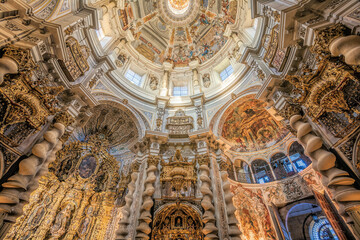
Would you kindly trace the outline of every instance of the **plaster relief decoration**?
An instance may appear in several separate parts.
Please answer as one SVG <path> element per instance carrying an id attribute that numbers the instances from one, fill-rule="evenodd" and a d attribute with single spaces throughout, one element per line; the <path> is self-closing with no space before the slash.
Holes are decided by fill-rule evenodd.
<path id="1" fill-rule="evenodd" d="M 193 118 L 190 116 L 186 116 L 184 111 L 180 109 L 176 111 L 174 116 L 172 117 L 168 117 L 167 120 L 166 129 L 170 130 L 169 131 L 169 135 L 173 136 L 174 137 L 182 137 L 187 135 L 193 128 Z"/>
<path id="2" fill-rule="evenodd" d="M 59 60 L 61 65 L 63 65 L 63 69 L 65 73 L 70 80 L 70 81 L 74 81 L 78 78 L 84 75 L 89 69 L 89 65 L 87 61 L 87 57 L 88 58 L 90 53 L 90 49 L 86 46 L 82 45 L 81 47 L 80 45 L 76 39 L 72 37 L 68 37 L 66 41 L 66 51 L 68 55 L 68 59 L 64 64 L 63 62 Z"/>
<path id="3" fill-rule="evenodd" d="M 270 67 L 274 67 L 278 71 L 282 71 L 283 69 L 286 58 L 289 53 L 289 49 L 282 49 L 278 47 L 279 35 L 279 25 L 275 25 L 272 30 L 271 34 L 269 35 L 265 35 L 264 39 L 263 40 L 263 46 L 266 50 L 266 52 L 264 56 L 264 61 L 268 63 Z"/>
<path id="4" fill-rule="evenodd" d="M 159 79 L 155 76 L 151 75 L 150 78 L 150 80 L 149 85 L 151 90 L 153 90 L 153 91 L 158 89 L 159 81 Z"/>
<path id="5" fill-rule="evenodd" d="M 253 96 L 247 96 L 238 100 L 234 103 L 226 110 L 221 119 L 219 124 L 219 128 L 221 135 L 231 146 L 231 151 L 246 152 L 255 151 L 270 147 L 277 143 L 289 133 L 282 123 L 273 118 L 265 109 L 265 103 L 259 100 L 254 99 Z"/>
<path id="6" fill-rule="evenodd" d="M 117 152 L 122 152 L 126 150 L 126 146 L 134 144 L 138 141 L 139 132 L 138 131 L 137 121 L 134 116 L 129 110 L 125 109 L 115 106 L 111 106 L 109 103 L 105 105 L 100 105 L 96 106 L 93 110 L 93 114 L 85 126 L 81 129 L 76 130 L 74 135 L 77 140 L 82 141 L 88 141 L 89 137 L 97 133 L 99 137 L 109 142 L 109 150 L 113 155 Z"/>
<path id="7" fill-rule="evenodd" d="M 288 179 L 282 181 L 278 181 L 271 185 L 263 188 L 263 192 L 264 198 L 268 204 L 272 203 L 278 206 L 286 205 L 284 204 L 295 201 L 312 195 L 311 189 L 307 186 L 306 182 L 300 175 L 296 175 Z M 315 180 L 309 176 L 306 177 L 310 181 Z"/>
<path id="8" fill-rule="evenodd" d="M 211 74 L 208 73 L 204 74 L 202 78 L 203 80 L 203 86 L 206 88 L 210 87 L 211 84 L 210 75 Z"/>
<path id="9" fill-rule="evenodd" d="M 125 54 L 119 54 L 115 62 L 117 67 L 119 67 L 119 68 L 123 67 L 126 62 L 127 58 Z"/>
<path id="10" fill-rule="evenodd" d="M 234 196 L 233 199 L 234 207 L 236 208 L 235 215 L 239 223 L 239 227 L 242 233 L 241 235 L 241 239 L 246 240 L 275 240 L 276 236 L 274 228 L 272 225 L 269 212 L 266 206 L 260 189 L 248 189 L 242 186 L 242 184 L 231 181 L 231 190 Z"/>

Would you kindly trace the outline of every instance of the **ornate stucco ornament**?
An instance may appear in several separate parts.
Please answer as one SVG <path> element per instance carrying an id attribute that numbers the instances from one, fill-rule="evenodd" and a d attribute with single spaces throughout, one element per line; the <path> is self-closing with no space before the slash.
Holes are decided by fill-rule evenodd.
<path id="1" fill-rule="evenodd" d="M 169 135 L 171 135 L 174 137 L 183 137 L 187 135 L 193 128 L 193 118 L 190 116 L 186 116 L 184 111 L 182 110 L 177 110 L 174 116 L 172 117 L 168 117 L 167 120 L 166 129 L 170 130 L 169 131 Z"/>

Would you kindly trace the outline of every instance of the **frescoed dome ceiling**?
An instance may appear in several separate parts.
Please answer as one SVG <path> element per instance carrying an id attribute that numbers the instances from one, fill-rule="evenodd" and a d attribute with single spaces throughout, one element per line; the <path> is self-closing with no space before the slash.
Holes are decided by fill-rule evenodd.
<path id="1" fill-rule="evenodd" d="M 220 0 L 216 1 L 200 0 L 177 0 L 141 1 L 131 2 L 127 0 L 123 9 L 118 10 L 121 26 L 123 31 L 130 31 L 135 40 L 131 43 L 137 51 L 148 59 L 155 63 L 161 64 L 166 61 L 170 62 L 179 67 L 186 66 L 193 60 L 197 59 L 202 63 L 213 57 L 224 45 L 228 39 L 224 35 L 226 26 L 235 22 L 237 13 L 237 1 L 231 0 Z"/>
<path id="2" fill-rule="evenodd" d="M 230 150 L 238 152 L 247 152 L 258 151 L 273 146 L 285 137 L 289 132 L 282 123 L 278 121 L 269 114 L 265 108 L 266 104 L 259 100 L 253 98 L 253 96 L 248 96 L 238 100 L 234 103 L 226 110 L 221 119 L 219 125 L 222 139 L 223 138 L 232 146 Z"/>

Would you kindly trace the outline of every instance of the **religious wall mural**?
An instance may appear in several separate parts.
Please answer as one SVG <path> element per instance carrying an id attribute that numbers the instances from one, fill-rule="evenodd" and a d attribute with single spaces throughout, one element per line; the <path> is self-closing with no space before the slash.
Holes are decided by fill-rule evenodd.
<path id="1" fill-rule="evenodd" d="M 241 239 L 246 240 L 265 240 L 276 239 L 275 231 L 272 225 L 270 215 L 264 200 L 261 189 L 248 189 L 244 187 L 239 183 L 232 182 L 231 186 L 231 190 L 234 196 L 233 199 L 234 207 L 236 208 L 235 215 L 239 222 L 239 227 L 242 233 Z"/>
<path id="2" fill-rule="evenodd" d="M 265 108 L 265 103 L 259 100 L 254 99 L 253 96 L 248 96 L 238 100 L 227 109 L 224 114 L 219 125 L 220 126 L 221 136 L 232 145 L 231 149 L 232 151 L 243 152 L 255 151 L 270 147 L 275 144 L 289 133 L 282 123 L 273 118 L 267 111 Z"/>

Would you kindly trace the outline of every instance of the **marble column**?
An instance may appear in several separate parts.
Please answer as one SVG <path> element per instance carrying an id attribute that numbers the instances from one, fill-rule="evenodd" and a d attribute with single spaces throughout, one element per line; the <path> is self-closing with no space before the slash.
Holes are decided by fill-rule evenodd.
<path id="1" fill-rule="evenodd" d="M 154 204 L 152 197 L 155 191 L 155 187 L 154 184 L 156 180 L 156 176 L 155 174 L 157 170 L 157 166 L 159 162 L 159 156 L 157 156 L 149 155 L 147 163 L 148 163 L 148 167 L 146 172 L 147 174 L 145 182 L 145 189 L 143 195 L 143 202 L 140 210 L 139 223 L 136 229 L 137 233 L 136 234 L 136 239 L 149 239 L 149 234 L 151 233 L 151 229 L 149 225 L 150 224 L 152 220 L 152 216 L 150 212 L 150 210 Z"/>
<path id="2" fill-rule="evenodd" d="M 221 174 L 222 184 L 224 195 L 226 207 L 226 212 L 228 220 L 229 231 L 228 232 L 231 240 L 241 240 L 240 236 L 241 232 L 237 226 L 238 222 L 235 216 L 235 213 L 236 209 L 233 204 L 232 200 L 233 196 L 230 190 L 230 183 L 228 180 L 228 174 L 227 170 L 229 166 L 226 162 L 223 161 L 219 162 Z"/>
<path id="3" fill-rule="evenodd" d="M 125 198 L 125 205 L 122 210 L 122 217 L 119 222 L 119 227 L 117 231 L 116 232 L 116 238 L 114 239 L 121 240 L 125 240 L 129 232 L 128 231 L 128 226 L 130 222 L 129 219 L 131 211 L 131 206 L 133 202 L 133 195 L 135 191 L 136 186 L 136 182 L 138 178 L 139 174 L 139 164 L 135 162 L 132 166 L 131 180 L 128 186 L 128 192 Z"/>
<path id="4" fill-rule="evenodd" d="M 198 160 L 200 173 L 201 186 L 200 190 L 203 196 L 202 195 L 201 205 L 204 209 L 203 219 L 202 220 L 204 224 L 203 230 L 204 238 L 206 240 L 215 239 L 219 239 L 217 233 L 218 233 L 218 229 L 216 225 L 215 208 L 212 202 L 213 197 L 213 193 L 211 189 L 210 169 L 209 167 L 210 163 L 210 159 L 207 153 L 199 156 L 197 160 Z"/>

